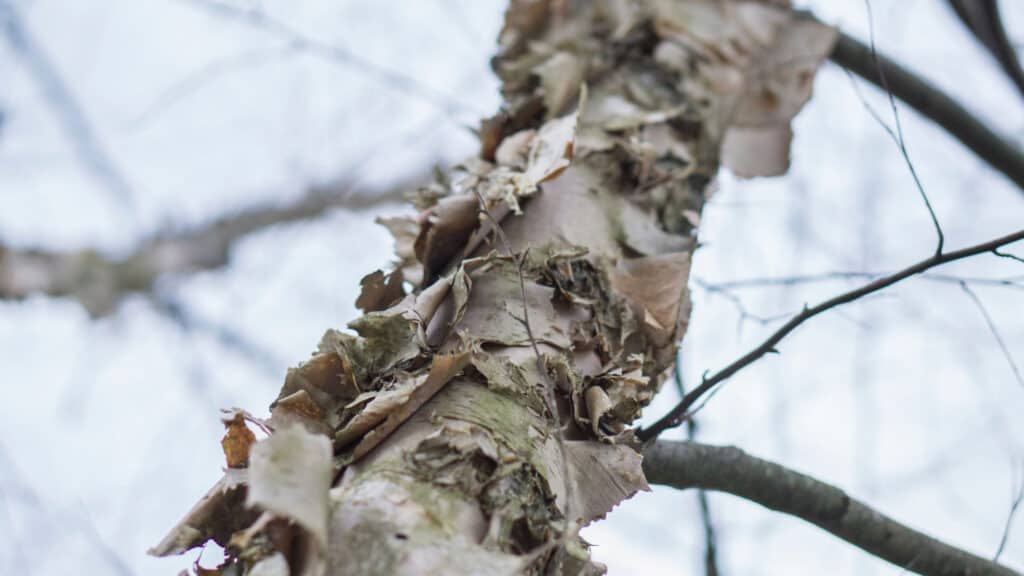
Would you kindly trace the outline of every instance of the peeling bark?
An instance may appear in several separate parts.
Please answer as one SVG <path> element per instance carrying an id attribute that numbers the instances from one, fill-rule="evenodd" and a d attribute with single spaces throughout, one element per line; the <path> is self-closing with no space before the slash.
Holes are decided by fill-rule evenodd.
<path id="1" fill-rule="evenodd" d="M 700 488 L 730 493 L 774 510 L 798 517 L 908 572 L 931 576 L 956 576 L 980 574 L 998 576 L 1015 576 L 1017 572 L 995 562 L 955 547 L 909 527 L 877 511 L 838 488 L 777 464 L 750 455 L 735 447 L 706 445 L 693 442 L 657 441 L 644 451 L 644 470 L 652 483 L 683 489 Z"/>
<path id="2" fill-rule="evenodd" d="M 291 371 L 267 425 L 275 433 L 252 450 L 287 432 L 293 445 L 317 445 L 301 435 L 331 438 L 336 479 L 327 494 L 307 495 L 303 507 L 324 496 L 328 526 L 325 550 L 307 509 L 300 515 L 264 506 L 263 526 L 236 496 L 220 514 L 186 518 L 158 553 L 199 545 L 223 525 L 218 516 L 249 514 L 246 545 L 229 547 L 221 573 L 245 573 L 286 560 L 292 574 L 601 574 L 576 531 L 647 485 L 631 425 L 658 390 L 685 330 L 690 308 L 686 286 L 701 210 L 711 191 L 726 134 L 755 162 L 732 166 L 743 175 L 768 175 L 786 168 L 789 121 L 810 94 L 811 77 L 834 41 L 834 31 L 772 4 L 757 2 L 654 0 L 557 1 L 513 0 L 493 65 L 503 82 L 504 108 L 481 126 L 481 151 L 417 197 L 418 217 L 385 222 L 397 238 L 398 260 L 393 271 L 367 275 L 359 301 L 366 314 L 348 325 L 357 334 L 329 331 L 313 359 Z M 270 530 L 290 519 L 294 537 L 282 548 Z M 751 130 L 776 136 L 746 139 Z M 416 287 L 409 295 L 401 289 L 403 279 Z M 285 480 L 284 492 L 299 485 Z"/>

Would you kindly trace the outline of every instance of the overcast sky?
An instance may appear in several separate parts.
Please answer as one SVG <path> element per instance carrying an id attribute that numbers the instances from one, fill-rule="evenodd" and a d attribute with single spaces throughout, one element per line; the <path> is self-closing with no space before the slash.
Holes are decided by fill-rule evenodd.
<path id="1" fill-rule="evenodd" d="M 340 180 L 369 194 L 474 153 L 473 125 L 501 103 L 488 65 L 504 4 L 501 0 L 230 1 L 229 6 L 262 6 L 279 25 L 240 20 L 199 0 L 117 0 L 87 3 L 50 0 L 0 0 L 0 13 L 14 5 L 34 53 L 54 70 L 85 124 L 68 122 L 69 111 L 7 34 L 0 43 L 0 245 L 126 253 L 148 234 L 199 225 L 248 206 L 292 201 L 313 185 Z M 190 322 L 176 322 L 143 297 L 128 298 L 112 316 L 93 321 L 76 301 L 39 297 L 0 305 L 0 574 L 174 574 L 196 557 L 158 560 L 144 554 L 221 474 L 219 407 L 241 406 L 263 415 L 289 367 L 309 356 L 324 331 L 353 319 L 359 278 L 391 260 L 391 239 L 374 217 L 409 210 L 397 204 L 357 212 L 338 210 L 313 221 L 270 228 L 238 242 L 225 269 L 162 281 L 158 296 L 181 307 Z M 1024 483 L 1024 392 L 977 305 L 957 284 L 918 279 L 812 321 L 781 345 L 781 352 L 731 379 L 699 416 L 701 440 L 738 446 L 839 485 L 891 516 L 986 557 L 994 554 L 1006 522 L 1014 481 Z M 934 231 L 898 149 L 867 112 L 844 71 L 827 65 L 816 81 L 814 98 L 796 121 L 792 171 L 784 178 L 742 182 L 725 173 L 705 211 L 691 287 L 695 310 L 683 348 L 684 374 L 690 384 L 751 348 L 777 324 L 743 317 L 735 301 L 702 288 L 703 283 L 839 271 L 888 271 L 923 258 L 933 250 Z M 1013 87 L 939 0 L 876 1 L 872 4 L 877 45 L 948 91 L 996 129 L 1019 142 L 1024 133 L 1024 105 Z M 901 107 L 906 144 L 953 249 L 1010 232 L 1024 223 L 1024 196 L 934 126 Z M 710 496 L 725 574 L 896 574 L 900 572 L 808 525 L 722 494 Z M 583 533 L 612 574 L 702 574 L 702 539 L 695 495 L 660 488 L 637 496 Z M 748 288 L 733 293 L 753 317 L 786 314 L 852 285 L 846 280 L 778 288 Z M 974 290 L 1018 364 L 1024 364 L 1024 309 L 1021 290 L 979 285 Z M 817 15 L 864 39 L 868 30 L 864 2 L 808 2 Z M 1000 278 L 1024 275 L 1024 264 L 987 255 L 941 271 L 955 276 Z M 1024 525 L 1016 526 L 1002 560 L 1024 569 Z M 1002 2 L 1012 37 L 1024 40 L 1024 4 Z M 669 386 L 644 414 L 649 423 L 678 398 Z M 893 120 L 886 101 L 866 84 L 860 90 L 887 121 Z M 408 79 L 401 86 L 383 77 L 393 71 Z M 203 564 L 220 560 L 211 547 Z"/>

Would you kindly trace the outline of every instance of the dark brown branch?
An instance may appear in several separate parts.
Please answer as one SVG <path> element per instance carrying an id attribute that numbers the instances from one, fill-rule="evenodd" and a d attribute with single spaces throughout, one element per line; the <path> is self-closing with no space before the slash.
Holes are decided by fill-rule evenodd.
<path id="1" fill-rule="evenodd" d="M 119 258 L 108 257 L 95 250 L 55 252 L 10 249 L 0 245 L 0 299 L 21 299 L 36 293 L 57 297 L 70 297 L 77 300 L 95 317 L 106 315 L 114 311 L 122 298 L 132 293 L 151 292 L 160 277 L 219 268 L 227 264 L 231 247 L 242 237 L 271 226 L 315 218 L 334 208 L 358 210 L 401 199 L 405 186 L 396 186 L 392 190 L 370 195 L 352 194 L 343 189 L 313 190 L 292 204 L 253 208 L 194 229 L 156 236 L 142 243 L 134 252 Z"/>
<path id="2" fill-rule="evenodd" d="M 877 53 L 877 66 L 870 48 L 854 38 L 841 33 L 830 57 L 834 62 L 881 88 L 890 90 L 891 94 L 939 125 L 988 164 L 1008 177 L 1024 194 L 1024 154 L 1012 143 L 990 129 L 957 102 L 934 86 L 883 55 Z"/>
<path id="3" fill-rule="evenodd" d="M 1021 68 L 1015 49 L 1008 37 L 999 12 L 998 2 L 994 0 L 949 0 L 949 4 L 963 23 L 998 62 L 1007 76 L 1016 86 L 1019 92 L 1024 96 L 1024 72 Z"/>
<path id="4" fill-rule="evenodd" d="M 692 390 L 668 413 L 650 427 L 638 431 L 637 436 L 644 441 L 654 438 L 663 431 L 680 424 L 691 407 L 702 397 L 716 386 L 768 353 L 777 352 L 775 348 L 779 342 L 804 322 L 828 310 L 856 300 L 937 266 L 987 252 L 1024 239 L 1024 229 L 1014 233 L 979 244 L 943 254 L 936 254 L 893 274 L 883 277 L 810 307 L 805 306 L 802 312 L 793 317 L 758 346 L 716 373 L 704 379 L 701 384 Z"/>
<path id="5" fill-rule="evenodd" d="M 838 488 L 777 464 L 751 456 L 737 448 L 712 446 L 689 442 L 657 441 L 644 450 L 643 470 L 649 482 L 682 489 L 697 488 L 726 492 L 757 503 L 772 510 L 798 517 L 819 527 L 875 556 L 910 571 L 929 576 L 960 576 L 966 574 L 1011 576 L 1018 573 L 1009 568 L 950 545 L 895 521 L 848 495 Z"/>
<path id="6" fill-rule="evenodd" d="M 436 89 L 399 70 L 378 65 L 343 47 L 307 37 L 283 22 L 273 18 L 257 6 L 240 6 L 221 0 L 188 0 L 188 2 L 217 16 L 231 19 L 265 31 L 287 42 L 291 49 L 311 54 L 356 70 L 382 85 L 433 105 L 450 117 L 463 112 L 477 113 L 482 111 L 452 95 Z"/>

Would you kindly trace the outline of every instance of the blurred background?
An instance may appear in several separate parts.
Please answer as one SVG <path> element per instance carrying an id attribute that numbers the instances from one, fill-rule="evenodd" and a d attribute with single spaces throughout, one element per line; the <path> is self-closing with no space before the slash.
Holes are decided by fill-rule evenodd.
<path id="1" fill-rule="evenodd" d="M 288 368 L 309 356 L 324 331 L 353 319 L 359 279 L 391 259 L 392 238 L 374 219 L 407 211 L 400 194 L 475 151 L 473 125 L 500 105 L 490 62 L 505 0 L 326 1 L 240 0 L 0 0 L 0 283 L 20 282 L 30 294 L 0 301 L 0 574 L 173 574 L 191 565 L 197 554 L 162 561 L 144 555 L 222 473 L 220 408 L 238 406 L 264 415 Z M 767 358 L 732 379 L 698 416 L 700 441 L 734 444 L 842 487 L 893 517 L 986 557 L 996 554 L 1016 490 L 1024 483 L 1024 262 L 986 254 L 910 281 L 809 322 Z M 694 312 L 683 350 L 682 375 L 688 384 L 742 354 L 798 308 L 863 282 L 865 274 L 897 270 L 932 253 L 935 233 L 898 149 L 866 109 L 856 90 L 891 124 L 889 105 L 879 92 L 828 63 L 816 80 L 814 97 L 796 121 L 792 170 L 783 178 L 742 182 L 724 173 L 706 210 L 691 281 Z M 875 0 L 872 5 L 877 47 L 940 86 L 1001 133 L 1019 142 L 1024 134 L 1024 102 L 993 60 L 962 26 L 944 1 Z M 940 130 L 901 105 L 906 144 L 952 249 L 1009 233 L 1024 223 L 1024 195 Z M 708 495 L 722 574 L 892 574 L 901 572 L 804 523 L 726 495 Z M 695 493 L 658 488 L 633 498 L 583 533 L 612 574 L 704 574 L 704 529 Z M 799 2 L 853 36 L 868 39 L 868 17 L 864 2 Z M 1008 536 L 1002 561 L 1024 570 L 1024 520 Z M 1024 4 L 1000 2 L 1011 40 L 1024 41 Z M 644 416 L 649 423 L 675 403 L 679 395 L 669 384 Z M 208 549 L 203 564 L 216 565 L 219 553 Z M 155 275 L 153 262 L 175 273 Z"/>

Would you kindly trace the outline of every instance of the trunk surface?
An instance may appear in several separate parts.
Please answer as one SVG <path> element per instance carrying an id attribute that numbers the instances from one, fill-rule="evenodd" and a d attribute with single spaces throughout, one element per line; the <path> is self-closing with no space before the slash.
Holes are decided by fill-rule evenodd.
<path id="1" fill-rule="evenodd" d="M 504 109 L 480 126 L 481 152 L 414 195 L 419 216 L 382 221 L 396 236 L 398 261 L 391 271 L 367 275 L 358 304 L 366 314 L 348 325 L 356 334 L 328 331 L 313 358 L 290 371 L 266 423 L 239 411 L 226 417 L 227 474 L 152 552 L 175 554 L 213 539 L 228 549 L 220 574 L 444 574 L 601 573 L 576 531 L 646 486 L 631 425 L 654 395 L 675 357 L 689 314 L 687 282 L 701 212 L 721 160 L 737 173 L 745 176 L 781 174 L 788 165 L 789 121 L 809 96 L 814 72 L 834 40 L 834 31 L 769 2 L 655 0 L 521 1 L 511 3 L 493 66 L 503 82 Z M 246 422 L 273 432 L 257 444 Z"/>

